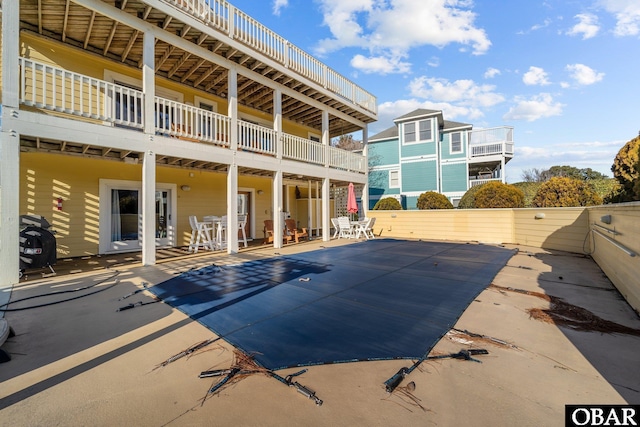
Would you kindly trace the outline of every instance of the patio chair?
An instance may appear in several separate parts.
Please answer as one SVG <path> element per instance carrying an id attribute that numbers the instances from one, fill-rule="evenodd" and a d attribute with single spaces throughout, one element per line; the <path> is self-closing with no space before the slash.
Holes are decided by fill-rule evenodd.
<path id="1" fill-rule="evenodd" d="M 274 243 L 274 229 L 273 220 L 268 220 L 264 220 L 264 228 L 265 238 L 263 244 Z M 286 227 L 283 231 L 283 242 L 286 243 L 292 240 L 292 236 L 287 234 Z"/>
<path id="2" fill-rule="evenodd" d="M 286 230 L 286 234 L 294 239 L 296 243 L 299 243 L 299 239 L 303 238 L 310 239 L 306 228 L 297 229 L 296 223 L 294 219 L 285 219 Z"/>
<path id="3" fill-rule="evenodd" d="M 353 226 L 353 231 L 352 231 L 355 236 L 358 240 L 361 236 L 365 238 L 365 239 L 369 239 L 368 229 L 371 222 L 371 218 L 364 218 L 363 220 L 356 222 Z"/>
<path id="4" fill-rule="evenodd" d="M 352 226 L 348 217 L 345 216 L 337 218 L 338 222 L 338 227 L 339 231 L 338 238 L 350 238 L 354 237 L 354 231 Z"/>
<path id="5" fill-rule="evenodd" d="M 374 230 L 374 226 L 376 219 L 375 217 L 371 218 L 365 230 L 365 236 L 372 239 L 375 238 Z"/>
<path id="6" fill-rule="evenodd" d="M 247 223 L 247 219 L 248 215 L 246 214 L 239 214 L 238 217 L 238 228 L 239 230 L 242 234 L 242 241 L 244 245 L 245 249 L 248 246 L 246 232 L 245 227 Z"/>
<path id="7" fill-rule="evenodd" d="M 334 238 L 338 237 L 340 229 L 339 228 L 338 219 L 336 218 L 331 218 L 331 221 L 334 231 L 332 238 Z"/>
<path id="8" fill-rule="evenodd" d="M 213 252 L 214 248 L 212 238 L 213 227 L 208 223 L 198 221 L 196 215 L 191 215 L 189 218 L 189 223 L 192 229 L 190 242 L 189 245 L 189 252 L 197 253 L 200 247 L 205 248 L 210 248 Z"/>

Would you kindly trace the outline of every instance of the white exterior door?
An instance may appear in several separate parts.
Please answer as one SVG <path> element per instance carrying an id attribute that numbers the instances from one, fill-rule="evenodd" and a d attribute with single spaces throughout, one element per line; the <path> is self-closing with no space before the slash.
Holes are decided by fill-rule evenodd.
<path id="1" fill-rule="evenodd" d="M 142 182 L 136 181 L 100 180 L 100 200 L 99 253 L 105 253 L 135 251 L 141 250 L 142 246 L 142 198 Z M 176 191 L 175 184 L 163 184 L 157 183 L 155 197 L 155 230 L 156 246 L 174 246 L 176 241 L 175 231 L 176 203 L 175 197 Z"/>

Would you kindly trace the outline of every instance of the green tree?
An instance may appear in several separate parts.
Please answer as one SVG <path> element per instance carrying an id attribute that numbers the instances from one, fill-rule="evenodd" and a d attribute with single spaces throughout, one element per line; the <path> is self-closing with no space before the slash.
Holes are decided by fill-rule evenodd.
<path id="1" fill-rule="evenodd" d="M 505 184 L 498 181 L 492 181 L 483 185 L 477 192 L 475 196 L 475 208 L 520 208 L 524 207 L 524 196 L 523 192 L 513 185 Z"/>
<path id="2" fill-rule="evenodd" d="M 580 169 L 572 166 L 564 165 L 560 166 L 553 166 L 546 170 L 534 168 L 523 171 L 522 178 L 524 182 L 544 182 L 553 177 L 568 177 L 587 181 L 590 180 L 606 179 L 607 176 L 590 168 L 584 168 Z"/>
<path id="3" fill-rule="evenodd" d="M 417 200 L 417 208 L 421 210 L 442 209 L 454 209 L 452 204 L 447 197 L 442 194 L 433 191 L 429 191 L 421 194 Z"/>
<path id="4" fill-rule="evenodd" d="M 598 205 L 602 203 L 602 199 L 595 191 L 593 187 L 590 183 L 579 179 L 564 177 L 554 177 L 541 185 L 532 202 L 534 207 L 573 207 Z"/>
<path id="5" fill-rule="evenodd" d="M 475 208 L 475 198 L 476 194 L 486 183 L 484 184 L 476 185 L 467 190 L 460 200 L 458 204 L 458 209 L 471 209 Z"/>
<path id="6" fill-rule="evenodd" d="M 616 202 L 623 202 L 640 200 L 640 134 L 639 136 L 627 142 L 619 151 L 614 160 L 614 163 L 611 169 L 615 178 L 619 183 L 621 187 L 618 192 L 610 197 L 607 201 Z"/>
<path id="7" fill-rule="evenodd" d="M 388 197 L 380 199 L 373 208 L 373 210 L 402 210 L 402 206 L 398 200 L 392 197 Z"/>

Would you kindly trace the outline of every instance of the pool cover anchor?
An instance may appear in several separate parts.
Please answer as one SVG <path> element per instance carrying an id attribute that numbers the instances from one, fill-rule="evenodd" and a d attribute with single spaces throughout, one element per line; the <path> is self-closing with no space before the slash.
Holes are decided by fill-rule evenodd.
<path id="1" fill-rule="evenodd" d="M 223 369 L 204 371 L 199 374 L 199 378 L 204 378 L 224 376 L 224 378 L 214 385 L 208 392 L 208 394 L 212 394 L 217 391 L 236 375 L 243 375 L 263 372 L 268 374 L 289 387 L 293 387 L 300 393 L 309 399 L 314 401 L 317 406 L 321 406 L 324 402 L 317 397 L 314 391 L 296 381 L 293 381 L 293 378 L 306 372 L 307 372 L 307 368 L 284 377 L 281 376 L 272 371 L 254 370 L 242 370 L 238 368 L 232 368 L 230 369 Z"/>
<path id="2" fill-rule="evenodd" d="M 399 371 L 386 381 L 384 382 L 385 390 L 389 393 L 393 392 L 406 376 L 407 376 L 421 364 L 424 360 L 431 360 L 449 358 L 461 359 L 482 363 L 481 361 L 472 357 L 474 355 L 489 354 L 487 350 L 483 349 L 463 349 L 457 353 L 443 355 L 431 356 L 426 355 L 419 359 L 409 368 L 405 367 L 401 368 Z"/>

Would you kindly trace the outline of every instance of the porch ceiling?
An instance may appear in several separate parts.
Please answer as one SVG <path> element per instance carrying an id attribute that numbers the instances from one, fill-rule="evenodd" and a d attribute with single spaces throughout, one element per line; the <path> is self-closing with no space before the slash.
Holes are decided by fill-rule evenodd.
<path id="1" fill-rule="evenodd" d="M 138 69 L 142 68 L 143 33 L 69 0 L 20 0 L 20 28 Z M 151 25 L 182 38 L 243 68 L 261 75 L 300 94 L 302 99 L 312 99 L 364 123 L 373 122 L 371 118 L 356 108 L 307 84 L 292 71 L 286 74 L 270 66 L 248 46 L 244 49 L 235 48 L 224 42 L 226 37 L 220 33 L 217 39 L 215 29 L 202 32 L 176 17 L 183 16 L 177 9 L 174 16 L 165 13 L 140 0 L 103 0 L 104 3 Z M 156 38 L 155 53 L 156 75 L 209 93 L 225 99 L 228 94 L 227 69 L 217 64 Z M 273 115 L 273 89 L 238 73 L 239 104 L 246 106 Z M 320 130 L 322 122 L 322 111 L 297 97 L 282 95 L 283 118 Z M 357 126 L 339 117 L 330 114 L 330 136 L 334 137 L 360 130 Z"/>
<path id="2" fill-rule="evenodd" d="M 25 136 L 21 136 L 21 152 L 36 152 L 66 155 L 88 158 L 117 161 L 133 164 L 138 164 L 144 154 L 137 151 L 113 149 L 71 142 Z M 226 173 L 228 169 L 227 164 L 180 157 L 166 156 L 156 156 L 156 166 L 171 167 L 212 172 Z M 273 171 L 262 169 L 238 166 L 238 175 L 268 178 L 273 178 Z M 282 176 L 284 180 L 304 182 L 321 182 L 320 178 L 284 172 Z M 332 185 L 339 187 L 348 185 L 348 181 L 331 180 Z"/>

